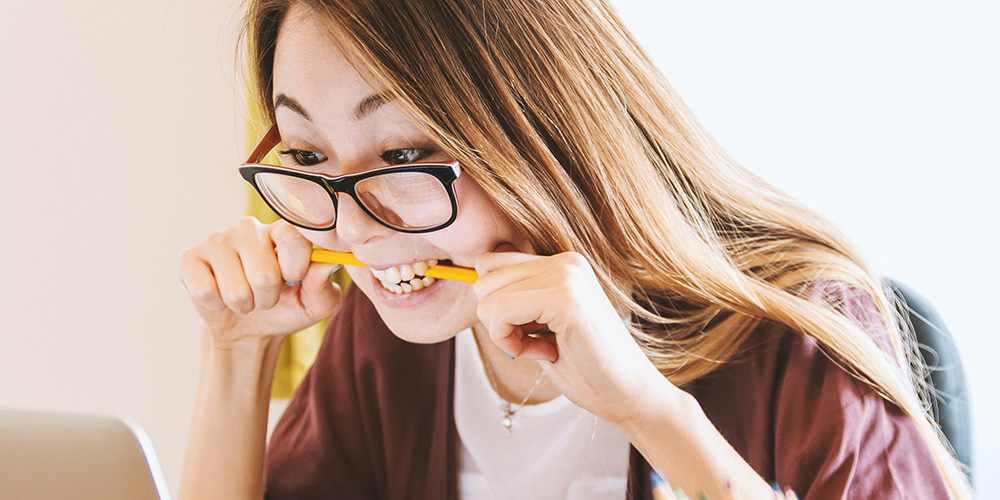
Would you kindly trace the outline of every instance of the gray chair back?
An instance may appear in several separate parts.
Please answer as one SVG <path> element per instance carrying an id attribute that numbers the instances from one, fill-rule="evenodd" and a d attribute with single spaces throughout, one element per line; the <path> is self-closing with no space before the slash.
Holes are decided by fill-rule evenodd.
<path id="1" fill-rule="evenodd" d="M 957 459 L 966 466 L 966 473 L 971 483 L 973 477 L 972 458 L 972 444 L 968 394 L 963 369 L 957 348 L 943 321 L 928 301 L 910 288 L 898 282 L 886 279 L 885 284 L 906 306 L 901 312 L 908 318 L 914 330 L 921 354 L 928 368 L 925 378 L 935 390 L 931 400 L 931 412 L 951 446 Z"/>

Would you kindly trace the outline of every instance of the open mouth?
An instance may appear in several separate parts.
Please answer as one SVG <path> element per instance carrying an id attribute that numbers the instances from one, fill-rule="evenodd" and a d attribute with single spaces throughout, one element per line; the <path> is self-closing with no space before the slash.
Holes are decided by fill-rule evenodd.
<path id="1" fill-rule="evenodd" d="M 420 290 L 429 286 L 435 282 L 436 278 L 424 276 L 425 271 L 439 264 L 437 258 L 425 261 L 421 261 L 382 269 L 371 269 L 372 274 L 377 278 L 385 289 L 396 294 L 405 294 Z M 449 261 L 439 261 L 444 264 Z"/>

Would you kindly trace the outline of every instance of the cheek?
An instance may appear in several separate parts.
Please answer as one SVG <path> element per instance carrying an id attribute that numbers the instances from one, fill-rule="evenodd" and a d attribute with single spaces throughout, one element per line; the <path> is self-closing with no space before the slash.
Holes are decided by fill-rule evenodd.
<path id="1" fill-rule="evenodd" d="M 470 177 L 462 177 L 456 187 L 459 204 L 459 216 L 453 224 L 445 229 L 429 235 L 440 247 L 448 249 L 462 262 L 456 260 L 456 264 L 471 267 L 480 254 L 493 251 L 502 243 L 510 243 L 520 250 L 529 251 L 526 244 L 527 239 L 487 193 Z"/>
<path id="2" fill-rule="evenodd" d="M 346 252 L 352 252 L 348 245 L 338 238 L 336 230 L 322 231 L 314 231 L 296 227 L 300 233 L 313 244 L 325 249 Z"/>
<path id="3" fill-rule="evenodd" d="M 370 271 L 366 268 L 355 266 L 344 266 L 353 283 L 356 284 L 371 298 L 371 286 Z"/>

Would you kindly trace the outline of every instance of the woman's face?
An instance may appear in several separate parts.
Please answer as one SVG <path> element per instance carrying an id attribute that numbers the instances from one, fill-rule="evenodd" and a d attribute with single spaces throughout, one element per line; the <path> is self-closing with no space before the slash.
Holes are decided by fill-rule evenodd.
<path id="1" fill-rule="evenodd" d="M 281 26 L 276 47 L 273 76 L 277 123 L 282 137 L 281 150 L 300 150 L 299 158 L 320 162 L 300 168 L 332 175 L 353 174 L 400 163 L 423 162 L 447 163 L 453 160 L 405 118 L 392 102 L 377 97 L 381 91 L 353 67 L 332 40 L 329 29 L 308 8 L 297 5 L 290 10 Z M 524 252 L 527 242 L 475 181 L 464 174 L 454 184 L 460 210 L 454 223 L 444 229 L 422 234 L 399 233 L 380 224 L 364 213 L 351 197 L 340 193 L 337 228 L 329 231 L 301 231 L 309 240 L 324 248 L 351 252 L 370 268 L 345 266 L 355 284 L 369 297 L 385 322 L 398 337 L 412 342 L 429 343 L 445 340 L 478 322 L 476 311 L 478 303 L 471 284 L 438 279 L 429 285 L 410 279 L 410 292 L 398 293 L 386 287 L 373 272 L 406 273 L 405 266 L 417 266 L 433 259 L 446 260 L 458 266 L 473 267 L 478 256 L 508 242 Z"/>

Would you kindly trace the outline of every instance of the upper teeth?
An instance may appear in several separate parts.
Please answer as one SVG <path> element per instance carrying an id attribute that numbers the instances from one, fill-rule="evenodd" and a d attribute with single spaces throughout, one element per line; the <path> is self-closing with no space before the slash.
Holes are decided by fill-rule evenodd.
<path id="1" fill-rule="evenodd" d="M 438 259 L 430 259 L 432 260 L 416 262 L 412 264 L 405 264 L 397 267 L 395 266 L 382 269 L 371 269 L 372 274 L 381 281 L 384 287 L 396 293 L 408 293 L 412 291 L 419 290 L 433 283 L 435 278 L 422 276 L 428 269 L 437 265 Z M 415 279 L 418 275 L 422 278 Z"/>

